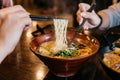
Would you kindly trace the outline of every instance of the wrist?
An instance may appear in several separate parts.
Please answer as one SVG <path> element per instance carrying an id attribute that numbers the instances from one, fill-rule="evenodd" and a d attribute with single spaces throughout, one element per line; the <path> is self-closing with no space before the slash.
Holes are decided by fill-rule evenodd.
<path id="1" fill-rule="evenodd" d="M 98 16 L 100 20 L 99 24 L 93 29 L 99 29 L 101 26 L 103 22 L 103 20 L 101 16 L 99 14 Z"/>
<path id="2" fill-rule="evenodd" d="M 4 45 L 0 45 L 0 63 L 2 63 L 2 62 L 6 57 L 9 52 Z"/>
<path id="3" fill-rule="evenodd" d="M 0 40 L 0 63 L 2 63 L 2 62 L 11 52 L 11 51 L 8 45 L 6 45 L 6 44 L 1 38 Z"/>
<path id="4" fill-rule="evenodd" d="M 109 29 L 110 20 L 108 15 L 104 12 L 102 11 L 100 11 L 96 14 L 100 15 L 98 16 L 101 17 L 102 21 L 102 24 L 97 28 L 101 31 L 105 31 Z M 99 17 L 99 19 L 100 19 L 100 18 Z"/>
<path id="5" fill-rule="evenodd" d="M 100 20 L 100 24 L 99 22 L 98 26 L 95 27 L 100 28 L 101 24 L 102 26 L 103 20 L 102 18 L 99 14 L 98 16 Z"/>

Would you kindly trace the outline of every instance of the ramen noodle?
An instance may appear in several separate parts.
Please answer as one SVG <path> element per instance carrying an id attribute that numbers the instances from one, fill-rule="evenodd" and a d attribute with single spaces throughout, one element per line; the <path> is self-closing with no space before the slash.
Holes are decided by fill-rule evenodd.
<path id="1" fill-rule="evenodd" d="M 91 49 L 87 46 L 83 44 L 78 45 L 76 46 L 73 42 L 73 44 L 69 46 L 66 44 L 68 44 L 66 36 L 67 30 L 68 20 L 66 19 L 54 19 L 53 22 L 54 20 L 55 34 L 55 41 L 49 41 L 42 44 L 40 46 L 38 49 L 39 53 L 44 55 L 47 56 L 62 57 L 75 57 L 87 55 L 91 53 Z M 82 48 L 79 48 L 80 45 L 82 45 Z"/>
<path id="2" fill-rule="evenodd" d="M 67 44 L 66 35 L 68 22 L 68 19 L 54 19 L 53 22 L 54 20 L 55 34 L 55 39 L 56 37 L 55 44 L 54 49 L 53 49 L 55 53 L 61 50 L 63 50 L 67 48 Z"/>

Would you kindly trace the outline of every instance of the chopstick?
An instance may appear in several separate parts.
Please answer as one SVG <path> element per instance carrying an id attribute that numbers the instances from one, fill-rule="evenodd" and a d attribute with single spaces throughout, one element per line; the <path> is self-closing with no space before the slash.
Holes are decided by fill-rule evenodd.
<path id="1" fill-rule="evenodd" d="M 42 16 L 30 15 L 30 18 L 33 20 L 53 20 L 53 18 L 51 17 L 46 16 Z"/>
<path id="2" fill-rule="evenodd" d="M 83 18 L 83 21 L 78 27 L 77 33 L 79 33 L 81 29 L 82 29 L 84 24 L 85 24 L 86 20 L 87 19 Z M 92 3 L 91 7 L 86 11 L 91 12 L 93 11 L 91 10 L 94 10 L 96 6 L 96 4 L 94 3 Z"/>
<path id="3" fill-rule="evenodd" d="M 57 17 L 47 16 L 40 16 L 34 15 L 30 15 L 30 18 L 33 20 L 47 20 L 60 19 L 68 19 L 66 18 Z"/>
<path id="4" fill-rule="evenodd" d="M 71 41 L 68 45 L 72 45 L 71 44 L 74 40 L 75 38 L 83 28 L 84 23 L 85 25 L 86 20 L 87 19 L 83 18 L 83 22 L 79 25 L 77 30 L 74 35 Z M 93 1 L 90 8 L 86 11 L 91 12 L 93 11 L 91 10 L 94 10 L 96 6 L 96 5 L 95 1 Z"/>

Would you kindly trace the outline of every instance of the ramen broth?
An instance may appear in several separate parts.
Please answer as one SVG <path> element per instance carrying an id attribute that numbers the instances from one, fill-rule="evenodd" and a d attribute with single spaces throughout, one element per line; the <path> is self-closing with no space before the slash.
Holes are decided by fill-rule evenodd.
<path id="1" fill-rule="evenodd" d="M 74 57 L 85 56 L 91 53 L 91 49 L 87 46 L 82 44 L 76 46 L 75 44 L 71 45 L 70 47 L 66 47 L 66 45 L 64 45 L 63 49 L 57 52 L 55 51 L 57 50 L 54 50 L 55 45 L 55 41 L 50 41 L 43 43 L 38 47 L 38 50 L 39 54 L 40 54 L 44 56 L 58 57 L 62 57 L 69 58 Z"/>
<path id="2" fill-rule="evenodd" d="M 41 55 L 55 57 L 67 57 L 65 58 L 74 57 L 83 56 L 87 55 L 91 53 L 91 49 L 87 46 L 82 44 L 76 46 L 77 45 L 73 44 L 68 47 L 67 43 L 68 44 L 66 36 L 67 31 L 68 19 L 53 19 L 54 23 L 55 31 L 55 41 L 50 41 L 43 43 L 39 46 L 38 51 Z M 81 46 L 82 45 L 82 48 Z"/>

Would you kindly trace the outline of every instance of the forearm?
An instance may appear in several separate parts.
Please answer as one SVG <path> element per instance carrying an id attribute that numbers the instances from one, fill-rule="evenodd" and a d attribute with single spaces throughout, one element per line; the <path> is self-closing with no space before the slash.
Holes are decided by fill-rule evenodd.
<path id="1" fill-rule="evenodd" d="M 12 45 L 8 43 L 7 43 L 8 41 L 6 41 L 2 35 L 0 35 L 0 63 L 2 63 L 3 60 L 13 51 L 14 47 L 13 48 L 11 47 Z M 1 33 L 2 34 L 2 33 Z"/>
<path id="2" fill-rule="evenodd" d="M 103 10 L 98 13 L 103 19 L 102 18 L 103 21 L 102 26 L 101 24 L 100 29 L 109 28 L 120 25 L 120 3 L 116 4 L 115 4 L 111 6 L 107 9 Z"/>
<path id="3" fill-rule="evenodd" d="M 101 11 L 97 13 L 99 14 L 97 15 L 101 16 L 102 20 L 102 23 L 99 27 L 100 30 L 104 30 L 108 29 L 110 25 L 108 24 L 110 24 L 110 20 L 109 16 L 105 13 Z"/>
<path id="4" fill-rule="evenodd" d="M 6 47 L 2 44 L 0 44 L 0 63 L 2 63 L 2 62 L 10 52 L 8 51 L 10 50 L 6 49 Z"/>

